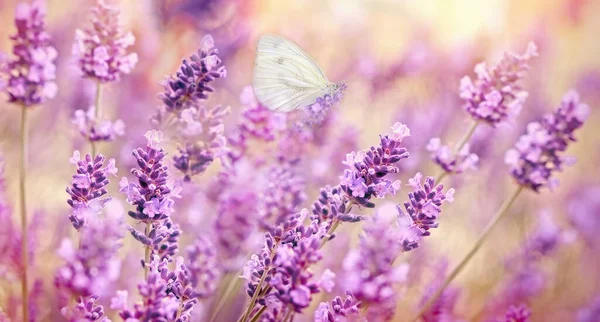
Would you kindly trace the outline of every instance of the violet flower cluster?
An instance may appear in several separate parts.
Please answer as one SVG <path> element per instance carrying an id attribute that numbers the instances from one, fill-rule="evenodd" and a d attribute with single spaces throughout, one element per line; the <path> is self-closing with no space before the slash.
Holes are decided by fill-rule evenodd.
<path id="1" fill-rule="evenodd" d="M 124 234 L 124 218 L 122 210 L 112 205 L 106 208 L 104 217 L 90 216 L 86 226 L 80 229 L 79 244 L 77 249 L 69 239 L 64 239 L 58 252 L 65 261 L 64 265 L 57 270 L 54 281 L 54 285 L 57 289 L 69 294 L 71 298 L 79 299 L 75 307 L 67 307 L 62 310 L 63 315 L 73 321 L 78 321 L 72 317 L 78 315 L 78 311 L 89 306 L 89 300 L 93 303 L 98 296 L 106 296 L 110 286 L 120 276 L 120 261 L 117 255 L 117 251 L 121 247 Z"/>
<path id="2" fill-rule="evenodd" d="M 269 169 L 267 174 L 269 178 L 268 183 L 260 203 L 260 219 L 263 229 L 269 231 L 272 227 L 276 227 L 284 223 L 290 215 L 296 213 L 300 205 L 306 200 L 305 185 L 305 181 L 301 176 L 297 174 L 291 166 L 287 164 L 278 164 Z"/>
<path id="3" fill-rule="evenodd" d="M 162 121 L 165 116 L 164 112 L 179 114 L 182 111 L 190 107 L 196 107 L 199 102 L 208 98 L 208 93 L 214 91 L 209 84 L 216 79 L 226 77 L 226 70 L 218 55 L 218 51 L 214 46 L 214 39 L 210 36 L 206 36 L 202 39 L 200 49 L 188 59 L 184 59 L 179 71 L 175 75 L 171 75 L 165 82 L 164 87 L 165 91 L 159 95 L 164 104 L 165 111 L 159 113 L 156 117 L 157 121 Z"/>
<path id="4" fill-rule="evenodd" d="M 177 127 L 176 131 L 178 135 L 177 141 L 180 145 L 178 149 L 178 154 L 173 157 L 174 165 L 184 176 L 184 181 L 191 181 L 191 177 L 204 173 L 210 164 L 214 161 L 216 157 L 221 157 L 227 155 L 227 141 L 224 135 L 224 131 L 223 118 L 230 113 L 230 108 L 219 106 L 209 110 L 202 106 L 192 107 L 182 110 L 177 121 Z"/>
<path id="5" fill-rule="evenodd" d="M 585 185 L 573 191 L 568 201 L 567 208 L 568 217 L 571 224 L 578 234 L 585 242 L 588 246 L 594 248 L 600 246 L 600 237 L 597 233 L 600 229 L 600 216 L 597 215 L 600 213 L 600 186 L 596 185 Z"/>
<path id="6" fill-rule="evenodd" d="M 73 208 L 69 218 L 74 228 L 79 231 L 85 226 L 89 216 L 98 214 L 103 209 L 105 204 L 111 199 L 110 197 L 102 198 L 107 192 L 106 187 L 109 183 L 108 176 L 112 174 L 116 176 L 117 170 L 114 159 L 110 159 L 105 168 L 104 164 L 106 159 L 101 153 L 94 158 L 87 153 L 83 159 L 81 159 L 79 151 L 75 151 L 70 161 L 72 164 L 77 166 L 76 174 L 72 176 L 72 186 L 65 188 L 70 197 L 66 202 Z"/>
<path id="7" fill-rule="evenodd" d="M 580 309 L 577 313 L 577 322 L 590 322 L 597 321 L 600 317 L 600 296 L 596 296 L 592 300 L 587 307 Z"/>
<path id="8" fill-rule="evenodd" d="M 332 108 L 338 106 L 343 98 L 343 94 L 347 87 L 347 85 L 343 82 L 336 85 L 336 89 L 331 95 L 327 94 L 322 97 L 317 98 L 315 102 L 303 108 L 304 114 L 303 119 L 295 124 L 296 127 L 309 126 L 314 126 L 323 123 Z"/>
<path id="9" fill-rule="evenodd" d="M 178 183 L 170 182 L 167 166 L 163 163 L 166 155 L 165 151 L 158 144 L 164 140 L 162 132 L 152 130 L 147 132 L 145 136 L 148 140 L 147 147 L 135 149 L 132 153 L 136 159 L 138 167 L 131 170 L 132 174 L 137 178 L 137 182 L 129 182 L 124 176 L 120 182 L 120 191 L 126 195 L 127 201 L 135 207 L 135 211 L 128 211 L 130 217 L 147 225 L 146 232 L 141 232 L 130 226 L 129 230 L 134 238 L 153 250 L 150 255 L 160 254 L 162 258 L 170 259 L 177 251 L 177 242 L 180 232 L 177 226 L 172 223 L 170 215 L 174 210 L 174 198 L 180 198 L 181 188 Z"/>
<path id="10" fill-rule="evenodd" d="M 8 101 L 27 107 L 34 106 L 54 97 L 57 92 L 57 86 L 54 81 L 56 77 L 54 60 L 57 56 L 57 51 L 50 43 L 50 36 L 46 29 L 45 19 L 46 10 L 43 1 L 36 1 L 31 4 L 21 3 L 16 7 L 15 22 L 17 33 L 10 38 L 13 42 L 13 52 L 14 58 L 11 59 L 0 53 L 0 90 L 8 95 Z"/>
<path id="11" fill-rule="evenodd" d="M 360 302 L 349 292 L 348 291 L 343 299 L 339 296 L 337 296 L 330 302 L 324 302 L 320 303 L 314 314 L 314 322 L 326 322 L 349 321 L 353 320 L 352 317 L 357 319 L 360 313 Z"/>
<path id="12" fill-rule="evenodd" d="M 221 275 L 220 267 L 217 256 L 216 250 L 214 246 L 208 238 L 200 237 L 192 244 L 186 248 L 187 260 L 188 264 L 186 265 L 189 272 L 190 285 L 194 288 L 195 295 L 199 298 L 206 298 L 212 295 L 217 288 Z"/>
<path id="13" fill-rule="evenodd" d="M 402 159 L 408 158 L 409 154 L 405 148 L 401 147 L 401 143 L 404 138 L 410 135 L 410 130 L 404 125 L 400 123 L 396 123 L 392 128 L 392 135 L 380 136 L 380 145 L 373 147 L 365 151 L 353 152 L 347 155 L 345 163 L 349 168 L 344 171 L 344 175 L 340 177 L 340 186 L 347 196 L 350 201 L 364 207 L 372 208 L 376 205 L 371 201 L 372 197 L 383 198 L 389 194 L 395 195 L 396 191 L 400 189 L 400 180 L 392 181 L 384 177 L 392 173 L 399 173 L 399 168 L 395 165 Z"/>
<path id="14" fill-rule="evenodd" d="M 92 13 L 90 17 L 91 27 L 83 30 L 77 29 L 75 33 L 75 43 L 73 47 L 73 52 L 83 76 L 97 81 L 103 83 L 119 81 L 123 74 L 129 74 L 135 66 L 138 61 L 138 57 L 136 53 L 128 53 L 128 48 L 135 43 L 135 38 L 131 32 L 125 33 L 122 32 L 119 25 L 119 12 L 118 8 L 107 5 L 104 0 L 98 0 L 97 5 L 92 8 Z"/>
<path id="15" fill-rule="evenodd" d="M 571 91 L 563 97 L 560 107 L 552 114 L 548 114 L 539 122 L 532 122 L 527 125 L 527 133 L 519 138 L 514 148 L 507 151 L 505 155 L 505 162 L 509 165 L 511 174 L 519 185 L 537 192 L 543 187 L 553 188 L 558 185 L 558 180 L 553 177 L 554 172 L 562 170 L 564 165 L 569 165 L 573 163 L 573 159 L 562 155 L 570 143 L 576 141 L 574 131 L 582 126 L 589 114 L 590 110 L 588 106 L 580 102 L 577 92 Z"/>
<path id="16" fill-rule="evenodd" d="M 530 68 L 528 64 L 531 58 L 537 56 L 537 48 L 534 43 L 529 43 L 528 47 L 525 53 L 521 55 L 510 53 L 505 53 L 503 59 L 494 66 L 489 67 L 484 63 L 477 64 L 474 71 L 477 75 L 477 79 L 473 80 L 468 76 L 462 78 L 460 84 L 460 97 L 465 101 L 464 108 L 476 121 L 481 121 L 495 127 L 501 124 L 514 119 L 519 113 L 528 95 L 528 93 L 521 88 L 519 81 L 524 78 L 527 72 Z"/>
<path id="17" fill-rule="evenodd" d="M 97 119 L 95 112 L 96 107 L 92 106 L 86 111 L 79 109 L 75 111 L 72 121 L 72 123 L 83 137 L 92 142 L 105 141 L 114 141 L 116 138 L 125 134 L 125 123 L 119 119 L 115 121 Z"/>
<path id="18" fill-rule="evenodd" d="M 518 306 L 510 306 L 504 316 L 495 320 L 495 322 L 526 322 L 530 321 L 531 313 L 528 307 L 522 304 Z"/>
<path id="19" fill-rule="evenodd" d="M 443 169 L 444 172 L 448 173 L 459 174 L 475 168 L 480 158 L 474 153 L 470 153 L 470 146 L 467 142 L 455 155 L 449 145 L 442 145 L 440 138 L 432 138 L 427 145 L 427 150 L 431 153 L 431 157 L 434 162 Z"/>

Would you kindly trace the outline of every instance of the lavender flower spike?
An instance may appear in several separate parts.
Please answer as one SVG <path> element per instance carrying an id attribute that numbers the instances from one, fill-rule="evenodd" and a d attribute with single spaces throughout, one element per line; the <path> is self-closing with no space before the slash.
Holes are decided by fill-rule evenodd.
<path id="1" fill-rule="evenodd" d="M 458 151 L 457 155 L 453 155 L 452 150 L 449 146 L 441 144 L 440 138 L 431 138 L 426 148 L 431 154 L 432 160 L 438 165 L 447 173 L 451 173 L 458 174 L 475 168 L 479 158 L 476 154 L 470 152 L 470 147 L 467 142 L 460 151 Z"/>
<path id="2" fill-rule="evenodd" d="M 105 141 L 114 141 L 119 136 L 123 136 L 125 133 L 125 123 L 120 119 L 113 122 L 109 120 L 101 120 L 96 118 L 95 111 L 96 107 L 92 106 L 86 111 L 79 109 L 75 111 L 72 122 L 83 137 L 87 138 L 90 142 Z"/>
<path id="3" fill-rule="evenodd" d="M 517 306 L 519 307 L 514 306 L 510 306 L 504 317 L 496 319 L 495 322 L 526 322 L 530 321 L 531 313 L 528 307 L 524 305 Z"/>
<path id="4" fill-rule="evenodd" d="M 591 110 L 586 104 L 580 103 L 579 96 L 576 92 L 570 91 L 563 98 L 560 106 L 554 113 L 545 115 L 541 122 L 533 122 L 528 124 L 527 133 L 519 138 L 514 148 L 507 151 L 505 155 L 505 161 L 510 167 L 510 172 L 518 184 L 537 192 L 545 185 L 551 189 L 557 186 L 559 182 L 551 175 L 556 171 L 561 171 L 564 165 L 573 165 L 574 159 L 560 155 L 567 149 L 570 142 L 575 142 L 574 131 L 583 125 Z"/>
<path id="5" fill-rule="evenodd" d="M 92 156 L 88 154 L 81 160 L 79 151 L 75 151 L 69 162 L 77 166 L 77 173 L 73 175 L 72 186 L 67 188 L 66 191 L 71 197 L 66 201 L 73 209 L 69 218 L 75 229 L 79 231 L 86 223 L 86 215 L 88 212 L 97 214 L 111 198 L 99 199 L 107 193 L 105 186 L 109 183 L 108 174 L 116 175 L 117 170 L 114 159 L 110 159 L 107 166 L 103 167 L 106 159 L 103 155 L 99 154 L 92 160 Z"/>
<path id="6" fill-rule="evenodd" d="M 201 42 L 201 46 L 197 53 L 191 56 L 189 61 L 184 59 L 181 68 L 176 74 L 171 76 L 166 80 L 164 85 L 165 91 L 159 96 L 165 105 L 166 112 L 174 112 L 178 113 L 188 107 L 188 103 L 192 103 L 192 107 L 199 101 L 204 100 L 208 97 L 207 93 L 214 91 L 208 84 L 216 79 L 226 77 L 226 70 L 218 56 L 218 51 L 214 46 L 214 39 L 210 36 L 205 36 Z"/>
<path id="7" fill-rule="evenodd" d="M 17 6 L 15 20 L 17 32 L 11 39 L 14 43 L 13 49 L 14 59 L 9 59 L 0 53 L 0 91 L 7 93 L 9 102 L 29 107 L 39 104 L 46 100 L 54 97 L 57 91 L 57 87 L 54 81 L 56 77 L 54 61 L 58 55 L 56 49 L 50 45 L 50 36 L 46 31 L 46 26 L 44 20 L 46 10 L 42 1 L 35 1 L 31 4 L 22 3 Z"/>
<path id="8" fill-rule="evenodd" d="M 84 77 L 88 77 L 103 83 L 110 82 L 119 81 L 122 74 L 129 74 L 138 61 L 138 57 L 136 53 L 127 53 L 127 48 L 134 44 L 135 38 L 131 32 L 123 34 L 119 26 L 119 9 L 107 5 L 104 0 L 99 0 L 96 7 L 92 8 L 92 13 L 90 18 L 92 26 L 84 30 L 77 29 L 75 35 L 75 44 L 73 47 L 73 53 L 77 60 Z"/>
<path id="9" fill-rule="evenodd" d="M 461 79 L 460 86 L 460 97 L 465 101 L 464 106 L 465 110 L 477 121 L 481 121 L 489 124 L 495 127 L 504 122 L 513 120 L 519 114 L 523 104 L 529 94 L 521 88 L 518 82 L 525 77 L 526 73 L 530 69 L 528 63 L 531 58 L 537 56 L 537 46 L 533 43 L 529 43 L 527 50 L 524 54 L 520 55 L 512 53 L 505 53 L 501 61 L 492 67 L 488 67 L 483 63 L 478 64 L 475 68 L 477 79 L 473 81 L 470 77 L 466 76 Z"/>
<path id="10" fill-rule="evenodd" d="M 351 322 L 354 318 L 358 319 L 360 312 L 359 306 L 360 304 L 352 294 L 351 292 L 347 291 L 344 299 L 337 295 L 330 303 L 324 302 L 320 303 L 315 312 L 314 318 L 314 322 L 333 322 L 350 320 Z"/>

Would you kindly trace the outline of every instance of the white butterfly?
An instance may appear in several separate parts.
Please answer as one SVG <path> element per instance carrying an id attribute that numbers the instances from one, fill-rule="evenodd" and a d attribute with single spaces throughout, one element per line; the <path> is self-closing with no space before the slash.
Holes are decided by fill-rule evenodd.
<path id="1" fill-rule="evenodd" d="M 264 35 L 258 40 L 257 53 L 255 63 L 253 88 L 256 96 L 261 103 L 272 111 L 287 112 L 313 104 L 318 98 L 327 95 L 334 96 L 341 86 L 329 81 L 320 67 L 309 55 L 297 45 L 291 41 L 282 37 L 273 35 Z"/>

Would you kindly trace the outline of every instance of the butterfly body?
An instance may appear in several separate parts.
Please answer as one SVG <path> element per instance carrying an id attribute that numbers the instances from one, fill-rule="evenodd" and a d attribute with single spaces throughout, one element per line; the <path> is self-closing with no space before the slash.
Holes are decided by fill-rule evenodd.
<path id="1" fill-rule="evenodd" d="M 257 98 L 263 105 L 272 110 L 282 112 L 288 112 L 312 104 L 319 98 L 328 94 L 332 97 L 339 89 L 339 85 L 329 81 L 320 67 L 311 56 L 291 41 L 282 37 L 273 35 L 263 35 L 258 42 L 254 73 L 254 91 Z"/>

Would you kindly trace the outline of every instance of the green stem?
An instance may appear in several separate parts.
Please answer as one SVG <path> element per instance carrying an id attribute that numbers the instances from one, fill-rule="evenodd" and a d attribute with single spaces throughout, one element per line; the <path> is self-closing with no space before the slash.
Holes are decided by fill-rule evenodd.
<path id="1" fill-rule="evenodd" d="M 258 320 L 262 314 L 263 314 L 267 307 L 266 306 L 262 306 L 258 312 L 254 315 L 250 321 L 250 322 L 254 322 L 258 321 Z"/>
<path id="2" fill-rule="evenodd" d="M 258 297 L 262 290 L 262 286 L 264 283 L 267 275 L 269 271 L 269 267 L 266 267 L 264 270 L 260 280 L 257 286 L 249 304 L 247 309 L 241 318 L 241 322 L 247 322 L 254 307 L 258 298 Z M 271 251 L 270 255 L 270 259 L 269 263 L 272 263 L 273 259 L 275 255 L 275 251 L 280 243 L 276 243 Z"/>
<path id="3" fill-rule="evenodd" d="M 21 219 L 21 227 L 22 231 L 21 242 L 22 280 L 21 278 L 22 294 L 22 313 L 24 322 L 29 322 L 28 311 L 29 307 L 28 288 L 28 232 L 27 225 L 26 180 L 27 149 L 28 145 L 28 136 L 27 107 L 22 105 L 21 124 L 20 156 L 19 179 L 19 188 Z"/>
<path id="4" fill-rule="evenodd" d="M 503 204 L 485 228 L 466 256 L 462 259 L 458 265 L 446 278 L 439 289 L 435 292 L 420 310 L 416 317 L 413 321 L 418 321 L 421 316 L 439 297 L 447 287 L 464 268 L 480 248 L 500 219 L 504 216 L 515 201 L 523 189 L 523 186 L 519 186 Z"/>
<path id="5" fill-rule="evenodd" d="M 144 274 L 144 278 L 146 281 L 148 274 L 150 259 L 150 245 L 146 245 L 145 248 L 145 253 Z M 150 233 L 151 227 L 151 223 L 147 222 L 146 225 L 145 230 L 145 234 L 147 238 L 149 233 Z"/>
<path id="6" fill-rule="evenodd" d="M 102 89 L 102 87 L 100 82 L 98 82 L 97 85 L 95 103 L 94 118 L 94 122 L 91 128 L 90 127 L 90 131 L 89 135 L 91 135 L 91 130 L 98 122 L 100 116 Z M 98 149 L 97 146 L 98 143 L 90 140 L 92 154 L 92 158 L 95 158 Z"/>

